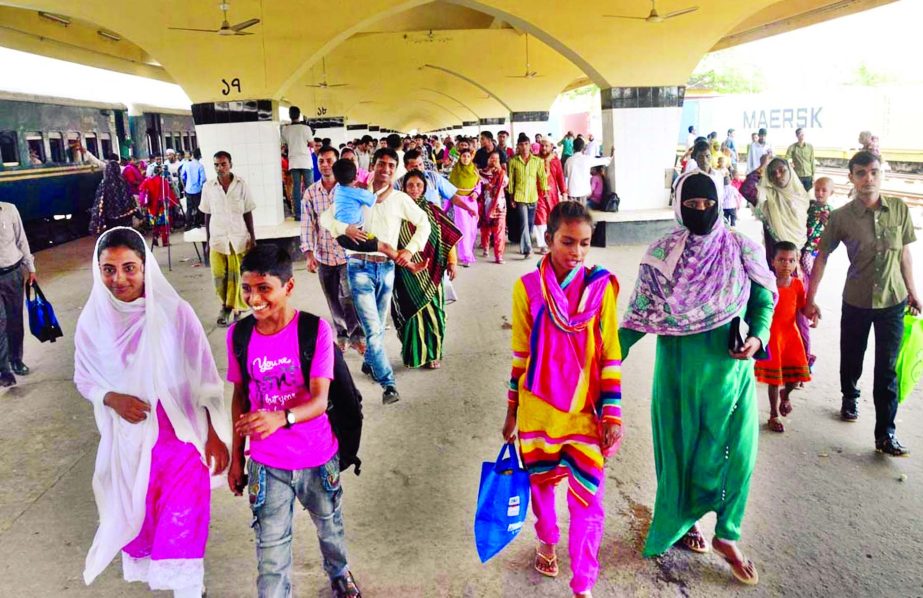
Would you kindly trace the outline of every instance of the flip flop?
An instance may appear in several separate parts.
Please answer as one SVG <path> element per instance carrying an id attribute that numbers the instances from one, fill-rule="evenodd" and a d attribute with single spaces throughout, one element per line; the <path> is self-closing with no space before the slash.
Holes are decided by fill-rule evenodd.
<path id="1" fill-rule="evenodd" d="M 768 424 L 769 429 L 774 432 L 781 433 L 785 432 L 784 425 L 778 417 L 770 417 Z"/>
<path id="2" fill-rule="evenodd" d="M 545 556 L 536 548 L 536 557 L 534 563 L 535 570 L 541 574 L 548 577 L 555 578 L 559 575 L 559 571 L 556 554 L 549 557 Z"/>
<path id="3" fill-rule="evenodd" d="M 757 585 L 759 581 L 759 576 L 754 564 L 750 559 L 738 559 L 723 552 L 713 541 L 713 547 L 716 553 L 718 554 L 730 565 L 733 576 L 740 582 L 746 585 L 753 586 Z M 748 566 L 753 569 L 753 577 L 746 577 L 741 571 Z"/>
<path id="4" fill-rule="evenodd" d="M 706 554 L 710 552 L 709 548 L 702 533 L 695 527 L 693 527 L 682 537 L 678 543 L 684 548 L 696 553 L 702 554 Z"/>
<path id="5" fill-rule="evenodd" d="M 779 412 L 782 417 L 786 417 L 793 411 L 793 407 L 790 400 L 790 392 L 784 389 L 780 391 L 780 399 Z"/>

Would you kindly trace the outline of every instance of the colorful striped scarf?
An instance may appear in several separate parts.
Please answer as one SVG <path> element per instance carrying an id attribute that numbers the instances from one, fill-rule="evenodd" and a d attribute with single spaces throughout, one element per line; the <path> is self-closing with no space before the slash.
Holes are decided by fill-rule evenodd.
<path id="1" fill-rule="evenodd" d="M 587 328 L 593 323 L 597 323 L 605 289 L 611 282 L 617 286 L 614 276 L 599 266 L 592 268 L 578 267 L 570 273 L 562 283 L 557 282 L 549 254 L 541 261 L 537 270 L 522 279 L 530 296 L 540 293 L 543 305 L 534 321 L 531 337 L 530 361 L 524 387 L 549 404 L 563 412 L 572 412 L 579 397 L 575 396 L 584 372 L 587 355 Z"/>

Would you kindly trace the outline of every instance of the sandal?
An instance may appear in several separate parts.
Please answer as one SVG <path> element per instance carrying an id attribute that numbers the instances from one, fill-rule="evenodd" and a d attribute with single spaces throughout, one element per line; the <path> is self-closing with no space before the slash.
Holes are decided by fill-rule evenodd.
<path id="1" fill-rule="evenodd" d="M 441 368 L 441 364 L 437 359 L 426 364 L 425 366 L 427 369 L 434 370 Z"/>
<path id="2" fill-rule="evenodd" d="M 769 418 L 768 425 L 769 429 L 774 432 L 781 433 L 785 432 L 784 426 L 778 416 L 774 416 Z"/>
<path id="3" fill-rule="evenodd" d="M 793 407 L 790 400 L 790 391 L 783 389 L 780 392 L 780 399 L 779 412 L 782 417 L 786 417 L 793 411 Z"/>
<path id="4" fill-rule="evenodd" d="M 555 578 L 559 575 L 559 571 L 556 554 L 549 557 L 544 555 L 536 548 L 536 557 L 534 563 L 534 569 L 541 574 L 548 577 Z"/>
<path id="5" fill-rule="evenodd" d="M 716 537 L 713 541 L 712 545 L 716 552 L 730 565 L 733 576 L 740 582 L 746 585 L 754 586 L 758 584 L 759 580 L 759 576 L 754 564 L 750 559 L 742 558 L 738 558 L 733 555 L 729 555 L 719 547 L 720 540 Z M 752 576 L 748 576 L 748 569 L 752 572 Z"/>
<path id="6" fill-rule="evenodd" d="M 695 525 L 680 539 L 679 543 L 685 548 L 693 552 L 701 554 L 706 554 L 710 552 L 710 550 L 706 542 L 704 537 L 696 525 Z"/>
<path id="7" fill-rule="evenodd" d="M 217 326 L 224 328 L 229 327 L 229 320 L 230 312 L 224 309 L 219 316 L 216 321 Z"/>

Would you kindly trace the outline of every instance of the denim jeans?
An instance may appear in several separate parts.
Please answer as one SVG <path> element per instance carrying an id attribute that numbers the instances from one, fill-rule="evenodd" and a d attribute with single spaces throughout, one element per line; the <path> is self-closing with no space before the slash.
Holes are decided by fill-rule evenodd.
<path id="1" fill-rule="evenodd" d="M 332 459 L 322 466 L 291 471 L 269 467 L 251 460 L 248 467 L 249 495 L 256 537 L 258 568 L 257 588 L 259 598 L 290 598 L 292 594 L 291 573 L 294 502 L 296 498 L 310 514 L 316 529 L 322 555 L 324 569 L 331 581 L 346 574 L 348 570 L 344 525 L 341 508 L 342 493 L 338 458 L 335 454 Z"/>
<path id="2" fill-rule="evenodd" d="M 365 333 L 366 349 L 364 361 L 372 369 L 372 377 L 384 388 L 395 385 L 394 373 L 385 351 L 383 338 L 386 319 L 391 300 L 394 282 L 394 263 L 390 261 L 380 263 L 370 262 L 350 257 L 347 264 L 347 270 L 355 311 Z"/>
<path id="3" fill-rule="evenodd" d="M 534 222 L 536 207 L 535 203 L 528 204 L 522 203 L 518 203 L 516 208 L 519 213 L 521 224 L 520 250 L 523 255 L 530 254 L 532 250 L 531 243 L 531 234 L 534 226 Z"/>
<path id="4" fill-rule="evenodd" d="M 844 401 L 855 401 L 861 396 L 857 384 L 861 376 L 870 329 L 874 326 L 875 340 L 875 354 L 873 396 L 876 413 L 875 440 L 882 439 L 895 432 L 895 419 L 898 407 L 897 392 L 896 362 L 904 330 L 903 318 L 907 305 L 905 301 L 893 307 L 878 309 L 857 308 L 844 303 L 842 307 L 840 349 L 840 370 L 841 390 Z"/>
<path id="5" fill-rule="evenodd" d="M 289 169 L 293 182 L 292 200 L 293 208 L 293 214 L 296 221 L 301 221 L 301 216 L 303 191 L 302 186 L 307 187 L 313 184 L 313 180 L 312 169 Z"/>

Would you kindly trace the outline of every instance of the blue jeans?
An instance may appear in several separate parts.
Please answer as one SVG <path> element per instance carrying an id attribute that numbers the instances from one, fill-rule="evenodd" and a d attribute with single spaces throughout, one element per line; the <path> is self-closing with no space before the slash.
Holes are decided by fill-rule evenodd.
<path id="1" fill-rule="evenodd" d="M 521 222 L 521 233 L 520 242 L 521 254 L 526 255 L 531 254 L 532 249 L 531 244 L 531 235 L 534 225 L 536 207 L 536 203 L 527 204 L 525 203 L 518 203 L 516 208 L 520 214 Z"/>
<path id="2" fill-rule="evenodd" d="M 386 319 L 391 300 L 394 282 L 394 263 L 390 261 L 380 263 L 370 262 L 350 257 L 347 264 L 347 272 L 355 310 L 364 331 L 367 346 L 364 361 L 372 369 L 372 378 L 384 388 L 395 385 L 394 373 L 385 351 L 383 338 Z"/>
<path id="3" fill-rule="evenodd" d="M 296 498 L 310 514 L 316 528 L 325 571 L 331 580 L 345 576 L 348 571 L 344 524 L 341 509 L 342 492 L 338 458 L 335 454 L 330 461 L 318 467 L 291 471 L 269 467 L 251 460 L 248 467 L 249 495 L 256 538 L 258 566 L 257 590 L 259 598 L 290 598 L 292 594 L 291 574 L 292 560 L 292 527 L 294 502 Z"/>
<path id="4" fill-rule="evenodd" d="M 302 184 L 307 187 L 313 184 L 312 169 L 289 169 L 293 182 L 292 200 L 293 208 L 293 214 L 296 221 L 301 221 L 302 199 L 303 195 Z"/>

